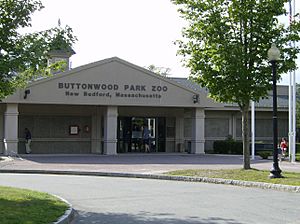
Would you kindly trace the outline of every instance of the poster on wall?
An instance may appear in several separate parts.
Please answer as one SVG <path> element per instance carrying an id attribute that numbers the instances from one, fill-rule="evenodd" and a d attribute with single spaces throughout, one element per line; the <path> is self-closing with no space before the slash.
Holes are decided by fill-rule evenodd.
<path id="1" fill-rule="evenodd" d="M 79 133 L 79 126 L 77 125 L 70 125 L 69 128 L 69 134 L 72 135 L 78 135 Z"/>

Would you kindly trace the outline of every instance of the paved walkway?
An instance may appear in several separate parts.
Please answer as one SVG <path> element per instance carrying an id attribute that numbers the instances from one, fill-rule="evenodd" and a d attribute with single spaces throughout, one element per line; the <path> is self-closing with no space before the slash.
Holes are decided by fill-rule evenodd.
<path id="1" fill-rule="evenodd" d="M 73 171 L 96 172 L 123 173 L 152 174 L 160 174 L 169 171 L 183 169 L 222 169 L 243 168 L 243 160 L 242 156 L 232 155 L 214 155 L 172 154 L 122 154 L 120 155 L 39 155 L 21 155 L 17 158 L 8 159 L 0 162 L 0 170 L 30 170 Z M 258 157 L 254 160 L 251 160 L 251 167 L 254 168 L 264 170 L 269 170 L 272 166 L 272 160 L 263 160 Z M 284 173 L 286 171 L 300 172 L 300 163 L 291 163 L 287 161 L 280 162 L 280 167 Z"/>

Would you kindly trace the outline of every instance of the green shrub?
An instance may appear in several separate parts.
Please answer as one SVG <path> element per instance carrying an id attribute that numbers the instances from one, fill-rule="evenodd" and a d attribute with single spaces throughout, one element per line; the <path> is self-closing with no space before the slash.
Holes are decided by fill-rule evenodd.
<path id="1" fill-rule="evenodd" d="M 243 147 L 242 142 L 239 142 L 232 139 L 226 139 L 228 140 L 219 141 L 215 141 L 213 145 L 214 151 L 214 153 L 223 154 L 236 154 L 241 155 L 243 152 Z"/>
<path id="2" fill-rule="evenodd" d="M 296 153 L 298 153 L 299 155 L 300 151 L 300 143 L 296 143 Z"/>
<path id="3" fill-rule="evenodd" d="M 224 141 L 215 141 L 213 144 L 214 151 L 215 153 L 224 154 L 228 154 L 228 150 L 226 146 L 226 142 Z"/>
<path id="4" fill-rule="evenodd" d="M 268 159 L 268 157 L 272 155 L 272 153 L 268 151 L 260 151 L 262 152 L 257 152 L 258 155 L 263 159 Z"/>
<path id="5" fill-rule="evenodd" d="M 298 154 L 300 153 L 296 154 L 296 161 L 300 161 L 300 154 Z"/>

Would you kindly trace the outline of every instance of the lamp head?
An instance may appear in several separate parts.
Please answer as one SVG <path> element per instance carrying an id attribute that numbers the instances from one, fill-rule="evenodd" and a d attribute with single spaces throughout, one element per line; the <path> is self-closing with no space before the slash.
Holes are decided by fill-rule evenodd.
<path id="1" fill-rule="evenodd" d="M 276 61 L 280 60 L 280 52 L 279 50 L 274 43 L 272 43 L 271 47 L 268 51 L 268 57 L 269 61 Z"/>
<path id="2" fill-rule="evenodd" d="M 198 103 L 199 101 L 199 96 L 200 95 L 197 94 L 193 95 L 193 101 L 194 103 Z"/>
<path id="3" fill-rule="evenodd" d="M 31 94 L 30 93 L 30 89 L 26 89 L 24 92 L 24 99 L 27 99 L 27 95 Z"/>

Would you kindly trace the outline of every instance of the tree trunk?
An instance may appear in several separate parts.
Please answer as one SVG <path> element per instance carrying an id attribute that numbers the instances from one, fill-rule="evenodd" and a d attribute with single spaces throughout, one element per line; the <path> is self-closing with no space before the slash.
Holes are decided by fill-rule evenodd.
<path id="1" fill-rule="evenodd" d="M 250 148 L 249 137 L 249 128 L 248 124 L 249 120 L 249 104 L 248 104 L 241 108 L 242 112 L 242 128 L 243 146 L 243 168 L 246 169 L 251 169 L 250 164 L 250 151 L 249 146 Z"/>

